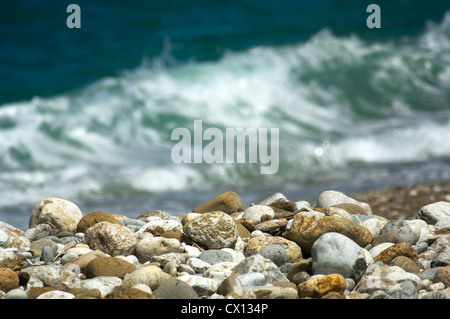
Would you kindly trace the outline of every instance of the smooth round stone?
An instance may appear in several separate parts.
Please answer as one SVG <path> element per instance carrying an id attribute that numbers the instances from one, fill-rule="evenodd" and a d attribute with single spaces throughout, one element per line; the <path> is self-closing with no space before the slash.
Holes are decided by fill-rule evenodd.
<path id="1" fill-rule="evenodd" d="M 84 280 L 80 283 L 85 290 L 98 289 L 101 293 L 103 297 L 112 292 L 118 287 L 122 284 L 122 279 L 119 278 L 114 276 L 102 276 L 91 279 Z"/>
<path id="2" fill-rule="evenodd" d="M 73 299 L 75 296 L 72 294 L 67 292 L 61 291 L 55 290 L 57 291 L 49 291 L 42 294 L 37 297 L 36 299 Z"/>
<path id="3" fill-rule="evenodd" d="M 229 262 L 233 261 L 233 257 L 227 252 L 222 250 L 216 249 L 211 249 L 201 253 L 198 258 L 212 265 L 223 262 Z"/>
<path id="4" fill-rule="evenodd" d="M 428 249 L 429 246 L 428 243 L 424 242 L 420 242 L 413 246 L 413 248 L 418 252 L 416 253 L 420 254 L 424 252 Z"/>
<path id="5" fill-rule="evenodd" d="M 66 264 L 78 258 L 79 257 L 78 254 L 74 253 L 66 253 L 61 259 L 61 264 L 65 265 Z"/>
<path id="6" fill-rule="evenodd" d="M 264 215 L 267 215 L 271 217 L 269 218 L 273 218 L 275 215 L 274 211 L 270 206 L 262 205 L 255 205 L 248 207 L 244 212 L 244 213 L 242 217 L 245 218 L 250 219 L 255 225 L 261 222 Z"/>
<path id="7" fill-rule="evenodd" d="M 330 190 L 322 192 L 319 196 L 318 201 L 318 206 L 323 208 L 343 204 L 355 204 L 363 208 L 367 215 L 373 215 L 369 205 L 366 203 L 357 201 L 341 192 Z"/>
<path id="8" fill-rule="evenodd" d="M 253 273 L 248 273 L 237 276 L 237 280 L 238 278 L 243 286 L 261 286 L 265 285 L 266 281 L 266 278 L 264 274 L 255 272 L 251 272 Z"/>
<path id="9" fill-rule="evenodd" d="M 197 294 L 194 289 L 185 282 L 181 280 L 173 279 L 164 280 L 154 292 L 155 298 L 168 299 L 197 299 L 199 298 Z"/>
<path id="10" fill-rule="evenodd" d="M 272 244 L 266 246 L 262 248 L 258 251 L 259 254 L 275 263 L 278 267 L 279 267 L 286 263 L 287 261 L 287 256 L 285 250 L 283 246 L 279 244 Z"/>
<path id="11" fill-rule="evenodd" d="M 395 243 L 406 242 L 412 245 L 416 243 L 419 238 L 419 235 L 415 233 L 407 222 L 403 220 L 392 220 L 387 222 L 381 230 L 380 234 L 382 235 L 388 233 L 395 235 Z"/>
<path id="12" fill-rule="evenodd" d="M 365 260 L 365 255 L 361 247 L 349 238 L 339 233 L 326 233 L 319 238 L 312 246 L 312 269 L 314 274 L 339 274 L 346 278 L 351 278 L 358 282 L 367 267 Z"/>
<path id="13" fill-rule="evenodd" d="M 15 288 L 17 289 L 13 289 L 6 293 L 3 299 L 27 299 L 27 293 L 21 288 Z"/>

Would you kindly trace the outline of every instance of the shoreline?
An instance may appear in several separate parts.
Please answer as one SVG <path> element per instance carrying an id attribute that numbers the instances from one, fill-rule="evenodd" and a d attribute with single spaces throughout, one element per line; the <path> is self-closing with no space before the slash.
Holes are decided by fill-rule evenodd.
<path id="1" fill-rule="evenodd" d="M 450 203 L 447 182 L 386 188 L 348 196 L 338 190 L 326 190 L 317 194 L 317 203 L 312 205 L 307 201 L 291 201 L 283 193 L 274 193 L 257 203 L 246 205 L 238 193 L 231 191 L 216 195 L 182 216 L 174 216 L 160 210 L 146 211 L 135 218 L 97 210 L 83 215 L 77 204 L 64 199 L 48 198 L 38 202 L 30 215 L 30 229 L 21 230 L 0 221 L 0 299 L 271 299 L 450 299 Z M 381 212 L 389 212 L 390 219 L 381 216 Z M 405 203 L 404 211 L 398 208 Z"/>
<path id="2" fill-rule="evenodd" d="M 348 196 L 360 201 L 368 203 L 376 215 L 389 219 L 414 219 L 418 211 L 424 206 L 431 203 L 441 201 L 450 201 L 450 180 L 433 182 L 415 183 L 404 185 L 389 186 L 364 190 L 360 192 L 356 191 L 345 191 L 336 186 L 314 185 L 306 196 L 299 195 L 306 187 L 296 190 L 288 189 L 278 191 L 293 201 L 308 201 L 312 206 L 316 204 L 317 197 L 322 191 L 329 190 L 341 191 Z M 141 194 L 134 196 L 117 198 L 110 200 L 106 198 L 92 199 L 70 200 L 80 207 L 84 215 L 96 210 L 104 210 L 112 214 L 122 214 L 134 218 L 145 211 L 158 210 L 165 211 L 174 216 L 181 216 L 207 200 L 209 195 L 215 196 L 231 189 L 231 187 L 221 187 L 215 192 L 211 191 L 204 193 L 197 190 L 189 191 L 148 194 Z M 24 231 L 28 228 L 28 219 L 36 202 L 24 205 L 5 207 L 0 212 L 0 221 L 5 222 Z M 267 188 L 263 190 L 249 191 L 241 196 L 247 205 L 261 201 L 277 192 L 275 188 Z M 241 195 L 241 190 L 238 186 L 236 192 Z M 179 197 L 173 201 L 172 197 Z M 103 203 L 107 203 L 104 208 Z M 180 208 L 185 205 L 185 208 Z"/>

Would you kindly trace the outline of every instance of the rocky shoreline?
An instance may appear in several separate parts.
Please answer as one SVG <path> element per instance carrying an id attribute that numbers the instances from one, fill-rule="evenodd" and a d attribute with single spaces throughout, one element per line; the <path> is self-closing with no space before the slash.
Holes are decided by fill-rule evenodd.
<path id="1" fill-rule="evenodd" d="M 36 204 L 30 216 L 28 229 L 22 230 L 0 221 L 0 299 L 300 299 L 450 299 L 450 201 L 449 182 L 349 195 L 331 190 L 318 194 L 317 202 L 291 201 L 282 194 L 276 193 L 257 203 L 245 207 L 240 196 L 234 192 L 223 193 L 182 216 L 171 216 L 166 212 L 155 210 L 144 213 L 135 218 L 99 211 L 83 214 L 75 203 L 60 198 L 47 198 Z"/>

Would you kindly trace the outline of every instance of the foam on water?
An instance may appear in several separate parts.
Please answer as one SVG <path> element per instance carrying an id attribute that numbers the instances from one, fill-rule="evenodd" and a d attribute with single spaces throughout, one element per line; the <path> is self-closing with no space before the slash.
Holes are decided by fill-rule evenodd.
<path id="1" fill-rule="evenodd" d="M 424 162 L 436 159 L 448 159 L 450 155 L 450 32 L 450 15 L 448 12 L 440 24 L 429 24 L 425 33 L 415 38 L 394 39 L 368 43 L 355 36 L 338 37 L 326 28 L 306 42 L 280 47 L 261 46 L 239 53 L 229 52 L 218 62 L 192 62 L 167 66 L 164 59 L 143 63 L 138 69 L 124 71 L 120 76 L 104 78 L 84 88 L 58 96 L 11 103 L 0 106 L 0 206 L 9 206 L 13 203 L 33 203 L 45 197 L 86 198 L 92 196 L 124 196 L 148 192 L 178 191 L 230 186 L 278 185 L 331 178 L 336 170 L 344 171 L 356 165 L 372 165 L 396 163 Z M 204 127 L 231 128 L 280 128 L 280 169 L 276 175 L 264 176 L 259 175 L 259 165 L 244 164 L 173 164 L 169 153 L 175 142 L 169 139 L 174 128 L 183 127 L 193 130 L 193 120 L 203 120 Z"/>

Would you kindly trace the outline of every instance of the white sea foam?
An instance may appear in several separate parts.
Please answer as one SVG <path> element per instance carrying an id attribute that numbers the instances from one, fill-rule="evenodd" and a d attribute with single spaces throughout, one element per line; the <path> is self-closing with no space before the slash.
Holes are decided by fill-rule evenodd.
<path id="1" fill-rule="evenodd" d="M 257 47 L 240 53 L 228 52 L 220 61 L 194 62 L 167 67 L 156 61 L 154 65 L 145 65 L 116 77 L 108 77 L 79 90 L 59 96 L 12 103 L 0 106 L 0 206 L 27 200 L 34 202 L 46 196 L 71 196 L 97 194 L 119 194 L 181 190 L 229 184 L 238 185 L 294 181 L 319 171 L 337 167 L 344 169 L 353 163 L 398 163 L 450 157 L 449 61 L 449 13 L 441 24 L 429 26 L 425 33 L 408 41 L 365 42 L 355 36 L 337 37 L 328 30 L 324 30 L 306 42 L 282 47 Z M 280 169 L 276 176 L 264 178 L 259 175 L 259 165 L 176 165 L 171 161 L 170 152 L 174 142 L 169 137 L 175 127 L 191 127 L 194 120 L 202 120 L 205 126 L 222 128 L 280 128 Z"/>

